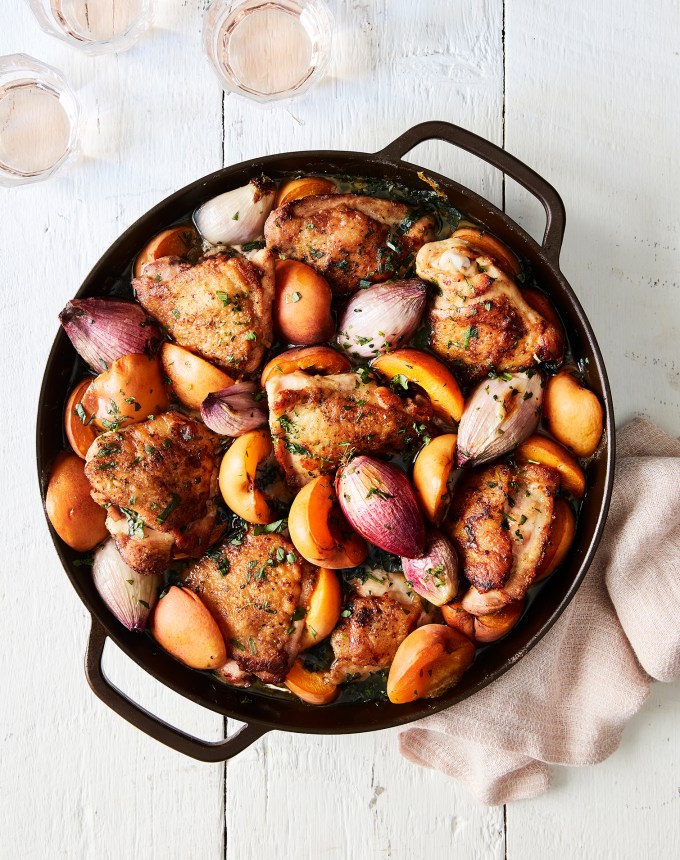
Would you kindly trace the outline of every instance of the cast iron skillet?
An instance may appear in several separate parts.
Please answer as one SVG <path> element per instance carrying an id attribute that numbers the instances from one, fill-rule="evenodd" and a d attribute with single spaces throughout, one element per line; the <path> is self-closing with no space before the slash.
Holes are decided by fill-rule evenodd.
<path id="1" fill-rule="evenodd" d="M 574 355 L 587 360 L 585 375 L 588 386 L 598 394 L 605 407 L 605 436 L 601 452 L 589 469 L 589 488 L 581 510 L 575 542 L 560 572 L 549 579 L 521 623 L 501 641 L 482 652 L 454 689 L 438 698 L 397 706 L 385 701 L 313 707 L 292 698 L 272 697 L 249 691 L 244 703 L 244 692 L 214 681 L 210 675 L 185 668 L 155 644 L 151 637 L 127 632 L 107 610 L 94 587 L 88 568 L 74 566 L 76 555 L 52 532 L 52 537 L 63 567 L 92 618 L 85 668 L 88 681 L 95 694 L 122 717 L 161 742 L 196 759 L 218 762 L 232 757 L 270 730 L 326 734 L 371 731 L 404 724 L 434 713 L 462 701 L 507 671 L 540 640 L 567 606 L 584 577 L 600 539 L 610 499 L 614 461 L 614 423 L 610 388 L 595 336 L 574 293 L 559 270 L 559 255 L 565 227 L 565 209 L 556 191 L 534 171 L 493 144 L 455 125 L 434 121 L 417 125 L 375 154 L 329 151 L 291 153 L 255 159 L 216 172 L 185 187 L 150 210 L 113 243 L 84 281 L 77 297 L 100 294 L 121 276 L 131 260 L 152 236 L 213 196 L 246 183 L 261 170 L 276 180 L 282 173 L 327 173 L 390 178 L 412 188 L 423 188 L 418 167 L 400 159 L 417 144 L 430 139 L 439 139 L 472 153 L 507 174 L 535 195 L 544 206 L 547 222 L 541 246 L 491 203 L 450 179 L 427 171 L 439 184 L 455 207 L 484 225 L 530 262 L 539 282 L 554 303 L 568 331 Z M 101 660 L 107 636 L 154 678 L 206 708 L 246 723 L 237 733 L 220 742 L 206 742 L 176 729 L 140 707 L 109 682 L 102 670 Z M 43 500 L 50 466 L 62 446 L 62 417 L 74 367 L 75 352 L 61 329 L 53 344 L 43 380 L 37 418 L 37 462 Z"/>

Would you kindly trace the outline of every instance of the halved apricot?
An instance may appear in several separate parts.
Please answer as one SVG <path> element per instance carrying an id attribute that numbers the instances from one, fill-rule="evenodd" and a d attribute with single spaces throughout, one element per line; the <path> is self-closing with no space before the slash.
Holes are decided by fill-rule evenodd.
<path id="1" fill-rule="evenodd" d="M 562 323 L 558 314 L 552 303 L 545 294 L 534 288 L 525 288 L 521 290 L 521 294 L 525 301 L 529 306 L 557 329 L 561 334 L 563 331 Z"/>
<path id="2" fill-rule="evenodd" d="M 409 381 L 419 385 L 429 397 L 435 412 L 448 421 L 460 422 L 464 406 L 464 397 L 456 379 L 446 366 L 432 355 L 412 348 L 403 348 L 380 356 L 373 360 L 372 366 L 389 379 L 402 375 Z"/>
<path id="3" fill-rule="evenodd" d="M 322 343 L 331 339 L 335 333 L 336 326 L 331 310 L 332 292 L 327 280 L 309 266 L 296 260 L 286 259 L 275 261 L 275 294 L 273 308 L 273 317 L 276 330 L 282 339 L 289 343 L 304 345 Z"/>
<path id="4" fill-rule="evenodd" d="M 338 687 L 329 680 L 323 673 L 311 671 L 305 668 L 300 660 L 296 660 L 290 670 L 285 680 L 286 687 L 303 701 L 313 705 L 325 705 L 333 701 L 338 696 Z"/>
<path id="5" fill-rule="evenodd" d="M 257 524 L 268 524 L 276 519 L 272 514 L 264 494 L 256 485 L 257 468 L 272 454 L 273 448 L 270 433 L 265 429 L 258 429 L 244 434 L 236 439 L 224 455 L 219 472 L 219 486 L 224 501 L 234 513 L 249 522 Z"/>
<path id="6" fill-rule="evenodd" d="M 302 556 L 308 561 L 321 567 L 336 569 L 354 567 L 362 563 L 367 557 L 368 547 L 365 540 L 350 528 L 341 511 L 334 491 L 332 476 L 319 476 L 302 488 L 295 498 L 289 511 L 288 526 L 292 541 Z"/>
<path id="7" fill-rule="evenodd" d="M 548 544 L 542 561 L 539 567 L 534 583 L 540 582 L 552 573 L 563 561 L 574 539 L 576 527 L 576 518 L 570 505 L 564 499 L 557 499 L 554 505 L 553 520 Z"/>
<path id="8" fill-rule="evenodd" d="M 169 256 L 184 257 L 188 252 L 196 240 L 196 231 L 188 225 L 184 225 L 165 230 L 153 238 L 144 248 L 136 258 L 134 266 L 134 277 L 140 277 L 143 273 L 143 267 L 148 263 L 153 262 L 162 257 Z"/>
<path id="9" fill-rule="evenodd" d="M 584 495 L 586 486 L 584 473 L 577 461 L 566 448 L 551 438 L 536 433 L 519 445 L 516 452 L 518 459 L 537 463 L 554 469 L 559 472 L 563 489 L 579 499 Z"/>
<path id="10" fill-rule="evenodd" d="M 494 642 L 506 635 L 516 624 L 520 617 L 526 604 L 525 599 L 509 603 L 495 612 L 476 616 L 474 620 L 474 636 L 476 642 L 484 644 Z"/>
<path id="11" fill-rule="evenodd" d="M 316 582 L 310 597 L 305 618 L 305 627 L 300 646 L 301 650 L 311 647 L 324 639 L 331 633 L 338 621 L 342 606 L 342 591 L 338 577 L 333 570 L 326 568 L 319 568 L 316 575 Z"/>
<path id="12" fill-rule="evenodd" d="M 93 379 L 89 377 L 82 380 L 72 391 L 69 397 L 65 408 L 64 419 L 66 436 L 71 446 L 78 457 L 85 459 L 87 450 L 98 434 L 92 423 L 93 415 L 86 413 L 82 403 L 83 397 Z"/>
<path id="13" fill-rule="evenodd" d="M 440 606 L 446 624 L 462 633 L 473 642 L 474 640 L 474 616 L 465 610 L 459 600 Z"/>
<path id="14" fill-rule="evenodd" d="M 550 378 L 546 385 L 543 402 L 543 413 L 551 432 L 561 442 L 572 450 L 579 457 L 589 457 L 594 453 L 598 446 L 603 433 L 604 419 L 603 408 L 597 396 L 591 391 L 583 386 L 574 373 L 574 368 L 566 368 Z"/>
<path id="15" fill-rule="evenodd" d="M 287 181 L 280 186 L 277 193 L 274 206 L 277 208 L 293 201 L 301 199 L 308 196 L 324 195 L 334 193 L 337 189 L 336 184 L 331 180 L 320 177 L 310 176 Z"/>
<path id="16" fill-rule="evenodd" d="M 400 644 L 390 668 L 387 685 L 387 693 L 391 702 L 398 704 L 410 702 L 420 698 L 436 697 L 456 684 L 474 659 L 475 646 L 463 633 L 446 625 L 428 624 L 414 630 Z"/>
<path id="17" fill-rule="evenodd" d="M 496 260 L 500 269 L 511 277 L 515 277 L 521 273 L 521 266 L 515 254 L 501 241 L 481 228 L 469 227 L 465 226 L 455 231 L 451 237 L 465 241 L 471 248 Z"/>
<path id="18" fill-rule="evenodd" d="M 92 549 L 109 534 L 105 525 L 106 511 L 93 501 L 90 493 L 91 487 L 84 470 L 85 465 L 82 459 L 74 454 L 63 452 L 57 458 L 52 468 L 45 499 L 45 506 L 48 517 L 53 527 L 61 539 L 74 550 L 83 552 Z"/>
<path id="19" fill-rule="evenodd" d="M 167 342 L 162 345 L 160 352 L 160 359 L 165 374 L 172 384 L 174 393 L 181 402 L 191 409 L 198 411 L 203 401 L 210 393 L 224 389 L 234 384 L 234 380 L 223 371 L 181 346 Z"/>
<path id="20" fill-rule="evenodd" d="M 435 438 L 423 447 L 416 458 L 413 469 L 413 482 L 417 497 L 423 511 L 429 520 L 437 525 L 441 522 L 446 513 L 450 501 L 449 478 L 454 467 L 457 438 L 457 434 L 445 434 Z"/>
<path id="21" fill-rule="evenodd" d="M 314 374 L 326 375 L 346 372 L 350 370 L 352 365 L 349 359 L 338 351 L 327 346 L 309 346 L 285 351 L 276 356 L 267 363 L 262 371 L 261 382 L 263 387 L 270 378 L 277 374 L 288 374 L 298 370 Z"/>
<path id="22" fill-rule="evenodd" d="M 172 586 L 156 605 L 151 620 L 150 631 L 159 644 L 174 657 L 192 668 L 205 670 L 219 668 L 227 661 L 225 642 L 216 621 L 198 595 L 189 589 Z"/>
<path id="23" fill-rule="evenodd" d="M 93 423 L 100 429 L 113 430 L 120 429 L 146 420 L 150 414 L 158 414 L 167 410 L 169 403 L 167 391 L 163 383 L 163 376 L 159 359 L 155 356 L 151 357 L 141 354 L 122 356 L 113 362 L 110 368 L 95 378 L 84 393 L 81 402 L 87 415 L 94 415 Z"/>

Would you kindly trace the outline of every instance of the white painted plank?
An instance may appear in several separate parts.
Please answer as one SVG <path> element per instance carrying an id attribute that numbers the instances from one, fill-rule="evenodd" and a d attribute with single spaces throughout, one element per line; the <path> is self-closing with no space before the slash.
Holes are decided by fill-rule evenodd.
<path id="1" fill-rule="evenodd" d="M 399 756 L 395 732 L 359 736 L 327 737 L 272 734 L 227 765 L 227 860 L 260 857 L 325 857 L 342 859 L 429 857 L 501 858 L 504 852 L 503 809 L 486 809 L 477 805 L 462 788 L 440 774 L 415 767 Z M 442 0 L 425 5 L 417 2 L 352 2 L 336 6 L 337 34 L 331 78 L 297 105 L 265 111 L 228 96 L 225 103 L 227 164 L 266 152 L 319 148 L 377 150 L 417 122 L 435 118 L 457 122 L 501 142 L 502 86 L 501 11 L 494 1 L 466 5 L 466 15 L 452 14 L 450 4 Z M 412 159 L 454 177 L 500 202 L 500 177 L 491 169 L 439 142 L 421 146 Z"/>
<path id="2" fill-rule="evenodd" d="M 680 167 L 675 157 L 680 123 L 676 107 L 680 100 L 680 70 L 676 34 L 680 25 L 680 6 L 671 2 L 546 4 L 531 0 L 506 0 L 506 147 L 551 180 L 564 199 L 569 219 L 561 265 L 590 317 L 607 361 L 619 423 L 636 413 L 647 415 L 677 435 L 680 431 L 680 368 L 677 343 L 680 332 L 680 283 L 677 279 Z M 512 860 L 552 857 L 625 858 L 680 856 L 679 733 L 680 687 L 656 685 L 647 704 L 627 729 L 620 750 L 601 766 L 576 770 L 556 769 L 554 790 L 535 801 L 507 808 L 508 856 Z M 512 184 L 508 184 L 508 212 L 539 236 L 543 227 L 538 208 Z"/>
<path id="3" fill-rule="evenodd" d="M 177 187 L 221 165 L 221 94 L 199 52 L 201 0 L 161 8 L 156 29 L 128 54 L 88 59 L 41 33 L 24 4 L 4 4 L 0 32 L 0 54 L 23 50 L 63 69 L 82 102 L 84 126 L 83 159 L 71 173 L 46 184 L 0 191 L 3 222 L 0 238 L 3 280 L 0 296 L 0 334 L 5 412 L 0 440 L 5 503 L 0 529 L 5 558 L 0 585 L 2 614 L 0 660 L 0 856 L 4 858 L 160 858 L 192 856 L 217 860 L 223 856 L 223 768 L 194 763 L 146 737 L 103 706 L 87 688 L 82 666 L 88 624 L 86 614 L 62 571 L 51 545 L 38 498 L 33 440 L 35 407 L 47 352 L 57 329 L 56 315 L 109 243 L 142 212 Z M 110 673 L 122 688 L 171 722 L 211 739 L 221 736 L 223 721 L 162 688 L 118 653 L 106 657 Z"/>

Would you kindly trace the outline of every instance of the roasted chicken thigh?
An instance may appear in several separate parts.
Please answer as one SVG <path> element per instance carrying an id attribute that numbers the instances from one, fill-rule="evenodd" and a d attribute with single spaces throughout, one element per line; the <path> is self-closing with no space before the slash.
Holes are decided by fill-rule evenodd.
<path id="1" fill-rule="evenodd" d="M 238 254 L 218 254 L 204 258 L 193 265 L 168 257 L 145 265 L 142 276 L 132 282 L 141 305 L 165 327 L 177 343 L 190 349 L 204 358 L 238 375 L 255 370 L 272 342 L 272 305 L 274 294 L 274 272 L 272 255 L 264 249 L 247 258 Z"/>
<path id="2" fill-rule="evenodd" d="M 347 373 L 324 376 L 313 376 L 297 371 L 290 374 L 273 376 L 266 384 L 270 413 L 270 425 L 276 458 L 283 469 L 291 486 L 302 487 L 318 475 L 333 473 L 343 457 L 352 452 L 367 454 L 401 450 L 414 445 L 427 428 L 432 413 L 429 405 L 403 400 L 389 389 L 371 381 L 364 383 L 356 373 Z"/>
<path id="3" fill-rule="evenodd" d="M 357 291 L 361 280 L 376 282 L 391 279 L 410 255 L 435 237 L 435 219 L 429 215 L 414 217 L 412 208 L 401 202 L 353 194 L 333 194 L 320 196 L 311 196 L 284 205 L 270 214 L 265 225 L 266 245 L 273 251 L 308 264 L 326 278 L 336 294 L 347 294 Z"/>
<path id="4" fill-rule="evenodd" d="M 400 644 L 416 626 L 422 611 L 422 600 L 410 587 L 402 573 L 388 573 L 383 570 L 377 569 L 363 573 L 364 581 L 358 578 L 347 602 L 348 615 L 342 618 L 330 637 L 335 659 L 329 671 L 329 678 L 336 683 L 363 678 L 390 665 Z"/>
<path id="5" fill-rule="evenodd" d="M 486 255 L 475 252 L 464 242 L 455 238 L 425 245 L 419 251 L 416 260 L 418 276 L 435 283 L 438 289 L 430 303 L 429 316 L 432 331 L 430 344 L 434 352 L 455 364 L 459 371 L 471 379 L 485 374 L 492 368 L 498 371 L 516 371 L 544 361 L 560 361 L 564 348 L 562 334 L 527 303 L 515 283 Z"/>
<path id="6" fill-rule="evenodd" d="M 246 681 L 248 675 L 254 675 L 267 683 L 282 683 L 298 652 L 304 625 L 304 611 L 296 612 L 308 597 L 306 585 L 311 579 L 312 567 L 300 557 L 290 540 L 280 534 L 254 534 L 251 526 L 237 544 L 228 541 L 206 555 L 186 571 L 185 584 L 196 592 L 216 620 L 224 637 L 228 653 L 242 674 L 240 678 L 235 678 L 234 668 L 228 664 L 227 671 L 230 680 Z"/>

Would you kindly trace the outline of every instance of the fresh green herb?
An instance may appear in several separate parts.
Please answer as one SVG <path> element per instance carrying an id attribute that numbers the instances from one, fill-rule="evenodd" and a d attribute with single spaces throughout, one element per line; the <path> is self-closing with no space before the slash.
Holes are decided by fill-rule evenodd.
<path id="1" fill-rule="evenodd" d="M 161 524 L 165 522 L 173 511 L 176 509 L 181 502 L 180 496 L 174 493 L 170 493 L 170 500 L 166 506 L 156 519 L 156 523 Z"/>
<path id="2" fill-rule="evenodd" d="M 238 211 L 232 216 L 232 220 L 237 221 L 239 220 L 239 211 Z"/>
<path id="3" fill-rule="evenodd" d="M 80 402 L 75 405 L 75 411 L 80 420 L 83 425 L 87 425 L 88 423 L 87 416 L 84 408 Z"/>
<path id="4" fill-rule="evenodd" d="M 123 513 L 127 521 L 128 535 L 131 537 L 136 537 L 142 539 L 145 537 L 144 529 L 145 525 L 144 521 L 137 512 L 129 508 L 124 507 L 120 507 L 121 512 Z"/>
<path id="5" fill-rule="evenodd" d="M 406 390 L 408 389 L 409 379 L 403 374 L 395 374 L 390 381 L 390 387 L 395 391 L 399 388 Z"/>
<path id="6" fill-rule="evenodd" d="M 265 242 L 261 241 L 251 241 L 253 242 L 248 242 L 241 245 L 241 249 L 243 252 L 247 252 L 255 250 L 262 250 L 265 246 Z"/>
<path id="7" fill-rule="evenodd" d="M 367 499 L 374 495 L 378 496 L 379 498 L 384 500 L 392 498 L 394 496 L 386 492 L 377 487 L 370 487 L 366 496 Z"/>
<path id="8" fill-rule="evenodd" d="M 215 295 L 222 305 L 226 307 L 227 305 L 231 304 L 232 300 L 230 296 L 226 292 L 222 291 L 216 291 Z"/>
<path id="9" fill-rule="evenodd" d="M 311 453 L 308 449 L 301 445 L 295 442 L 287 440 L 285 443 L 286 450 L 293 454 L 311 457 Z"/>
<path id="10" fill-rule="evenodd" d="M 471 326 L 466 329 L 464 336 L 463 347 L 466 351 L 468 349 L 470 340 L 478 338 L 478 328 L 475 326 Z"/>
<path id="11" fill-rule="evenodd" d="M 254 341 L 258 338 L 256 332 L 251 330 L 251 331 L 247 332 L 245 336 L 245 340 L 248 341 Z"/>
<path id="12" fill-rule="evenodd" d="M 251 654 L 256 655 L 258 652 L 257 646 L 253 637 L 251 636 L 248 640 L 250 650 Z"/>
<path id="13" fill-rule="evenodd" d="M 299 301 L 302 297 L 300 292 L 296 291 L 292 294 L 291 299 L 293 303 L 295 303 L 299 302 Z"/>
<path id="14" fill-rule="evenodd" d="M 180 314 L 179 310 L 175 307 L 176 308 L 172 308 L 171 312 L 174 318 L 177 319 L 179 318 Z"/>
<path id="15" fill-rule="evenodd" d="M 264 534 L 280 533 L 286 530 L 288 526 L 288 522 L 287 518 L 283 518 L 274 522 L 263 525 L 255 525 L 253 528 L 253 534 L 257 536 Z"/>

